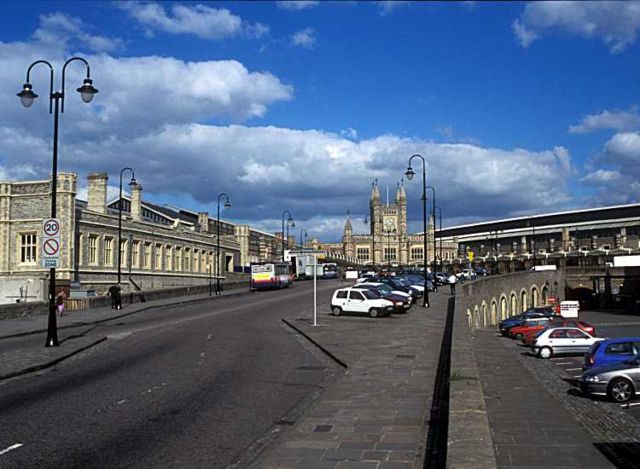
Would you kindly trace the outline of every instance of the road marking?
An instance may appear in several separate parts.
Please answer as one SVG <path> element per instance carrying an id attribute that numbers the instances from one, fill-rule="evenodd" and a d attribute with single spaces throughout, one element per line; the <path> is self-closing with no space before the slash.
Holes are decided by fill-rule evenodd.
<path id="1" fill-rule="evenodd" d="M 126 402 L 128 400 L 124 399 L 123 400 L 117 401 L 116 404 L 119 405 L 120 405 Z"/>
<path id="2" fill-rule="evenodd" d="M 630 403 L 628 404 L 621 404 L 620 406 L 624 408 L 627 408 L 640 405 L 640 403 Z"/>
<path id="3" fill-rule="evenodd" d="M 17 443 L 13 445 L 0 451 L 0 455 L 6 454 L 7 453 L 13 450 L 23 446 L 23 444 L 19 443 Z"/>
<path id="4" fill-rule="evenodd" d="M 566 371 L 578 371 L 583 369 L 581 368 L 569 368 L 571 369 L 566 369 Z"/>
<path id="5" fill-rule="evenodd" d="M 569 365 L 573 363 L 569 361 L 570 362 L 556 362 L 555 364 L 559 366 L 562 365 Z"/>

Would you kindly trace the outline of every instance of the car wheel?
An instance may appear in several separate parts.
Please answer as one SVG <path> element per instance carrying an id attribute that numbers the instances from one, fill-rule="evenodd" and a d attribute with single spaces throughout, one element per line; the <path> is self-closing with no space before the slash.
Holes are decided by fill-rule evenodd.
<path id="1" fill-rule="evenodd" d="M 549 347 L 542 347 L 538 353 L 538 355 L 540 358 L 547 359 L 551 358 L 551 357 L 553 353 L 551 348 Z"/>
<path id="2" fill-rule="evenodd" d="M 369 314 L 371 318 L 377 318 L 379 316 L 379 312 L 376 308 L 372 308 L 369 310 Z"/>
<path id="3" fill-rule="evenodd" d="M 521 341 L 523 338 L 523 334 L 519 333 L 515 335 L 515 339 L 518 341 Z"/>
<path id="4" fill-rule="evenodd" d="M 615 378 L 610 384 L 608 388 L 608 396 L 613 400 L 620 403 L 626 402 L 630 399 L 634 392 L 632 384 L 628 380 L 624 378 Z"/>
<path id="5" fill-rule="evenodd" d="M 341 308 L 337 306 L 332 306 L 331 309 L 333 315 L 336 316 L 340 316 L 340 315 L 342 312 Z"/>

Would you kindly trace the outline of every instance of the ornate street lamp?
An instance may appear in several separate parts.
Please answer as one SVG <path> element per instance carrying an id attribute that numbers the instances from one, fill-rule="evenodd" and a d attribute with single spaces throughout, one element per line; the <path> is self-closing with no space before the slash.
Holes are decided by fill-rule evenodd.
<path id="1" fill-rule="evenodd" d="M 304 247 L 303 236 L 303 232 L 304 234 L 304 239 L 306 240 L 308 236 L 308 234 L 307 230 L 303 228 L 303 229 L 300 230 L 300 245 L 302 249 Z"/>
<path id="2" fill-rule="evenodd" d="M 221 295 L 220 284 L 220 224 L 220 205 L 221 197 L 225 196 L 226 200 L 224 204 L 224 208 L 227 209 L 231 207 L 228 195 L 224 191 L 218 195 L 217 202 L 217 217 L 216 232 L 217 236 L 216 253 L 216 295 Z"/>
<path id="3" fill-rule="evenodd" d="M 127 184 L 131 187 L 136 184 L 135 174 L 133 169 L 129 167 L 121 168 L 119 180 L 119 190 L 118 213 L 118 224 L 117 269 L 117 284 L 119 289 L 121 281 L 122 247 L 122 222 L 123 200 L 122 201 L 123 193 L 123 175 L 128 170 L 131 174 L 131 181 Z"/>
<path id="4" fill-rule="evenodd" d="M 423 307 L 427 308 L 430 307 L 428 293 L 427 264 L 428 264 L 427 255 L 427 212 L 426 205 L 427 201 L 426 196 L 426 162 L 423 156 L 417 154 L 410 156 L 408 168 L 405 174 L 408 180 L 411 181 L 416 174 L 412 168 L 411 163 L 414 158 L 418 158 L 422 160 L 422 169 L 423 189 L 422 194 L 423 216 L 423 242 L 424 264 L 424 286 Z"/>
<path id="5" fill-rule="evenodd" d="M 49 67 L 50 73 L 49 102 L 49 112 L 54 114 L 53 145 L 52 180 L 51 185 L 51 218 L 56 218 L 57 194 L 57 173 L 59 114 L 64 112 L 64 99 L 66 68 L 71 62 L 80 61 L 86 65 L 86 77 L 81 87 L 77 88 L 83 102 L 89 103 L 98 92 L 93 86 L 90 76 L 90 68 L 88 62 L 82 57 L 72 57 L 63 64 L 62 71 L 61 91 L 53 92 L 54 68 L 48 61 L 38 60 L 32 63 L 27 70 L 26 79 L 22 91 L 17 94 L 25 108 L 29 108 L 38 96 L 33 90 L 30 80 L 30 74 L 33 67 L 38 64 L 44 64 Z M 57 334 L 56 311 L 55 297 L 56 293 L 56 267 L 50 267 L 49 296 L 49 310 L 47 336 L 45 347 L 54 347 L 59 345 Z"/>
<path id="6" fill-rule="evenodd" d="M 287 233 L 286 239 L 288 243 L 288 234 L 289 226 L 295 227 L 295 223 L 289 210 L 285 209 L 282 214 L 282 263 L 285 259 L 285 215 L 288 214 L 286 234 Z"/>

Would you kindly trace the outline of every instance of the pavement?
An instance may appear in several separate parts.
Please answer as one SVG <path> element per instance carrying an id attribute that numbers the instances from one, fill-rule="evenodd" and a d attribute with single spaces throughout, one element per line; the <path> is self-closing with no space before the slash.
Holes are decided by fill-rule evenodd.
<path id="1" fill-rule="evenodd" d="M 247 289 L 223 291 L 221 296 L 210 297 L 206 294 L 177 297 L 131 304 L 123 304 L 122 310 L 114 310 L 109 307 L 97 308 L 80 311 L 71 311 L 57 317 L 57 326 L 59 343 L 58 347 L 43 347 L 47 336 L 48 315 L 38 315 L 21 318 L 0 320 L 0 381 L 44 369 L 56 364 L 104 341 L 107 337 L 85 337 L 78 329 L 84 326 L 89 326 L 124 317 L 154 308 L 171 305 L 190 304 L 205 301 L 214 301 L 249 293 Z M 23 336 L 42 334 L 42 342 L 18 340 Z"/>
<path id="2" fill-rule="evenodd" d="M 447 311 L 448 295 L 432 294 L 430 298 L 431 308 L 412 307 L 409 313 L 376 319 L 350 316 L 329 316 L 328 305 L 318 310 L 318 325 L 314 327 L 309 311 L 286 318 L 287 322 L 315 342 L 346 367 L 344 374 L 328 387 L 302 417 L 285 433 L 251 467 L 266 469 L 275 468 L 322 468 L 331 469 L 358 468 L 367 469 L 422 468 L 425 456 L 425 448 L 431 404 Z"/>

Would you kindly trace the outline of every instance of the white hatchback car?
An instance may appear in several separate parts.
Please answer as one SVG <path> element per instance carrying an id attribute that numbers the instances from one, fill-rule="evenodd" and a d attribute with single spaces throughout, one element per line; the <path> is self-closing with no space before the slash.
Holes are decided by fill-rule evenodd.
<path id="1" fill-rule="evenodd" d="M 543 330 L 534 340 L 531 349 L 534 354 L 543 359 L 547 359 L 556 354 L 579 354 L 587 352 L 594 343 L 603 340 L 603 338 L 594 337 L 582 330 L 576 327 L 555 327 Z"/>
<path id="2" fill-rule="evenodd" d="M 334 316 L 338 316 L 344 312 L 359 313 L 368 313 L 370 317 L 374 318 L 391 314 L 394 306 L 392 302 L 381 298 L 375 291 L 353 288 L 343 288 L 335 291 L 331 301 L 331 311 Z"/>

